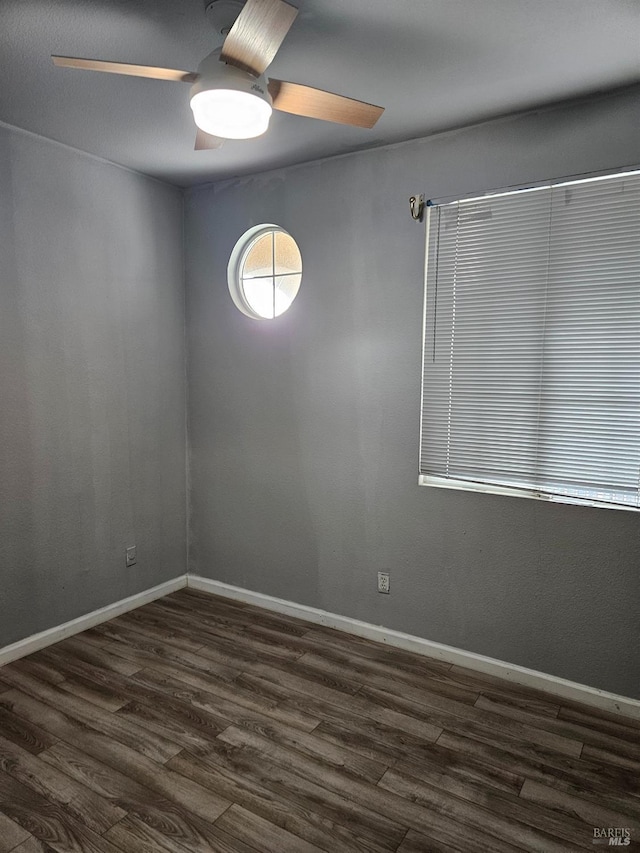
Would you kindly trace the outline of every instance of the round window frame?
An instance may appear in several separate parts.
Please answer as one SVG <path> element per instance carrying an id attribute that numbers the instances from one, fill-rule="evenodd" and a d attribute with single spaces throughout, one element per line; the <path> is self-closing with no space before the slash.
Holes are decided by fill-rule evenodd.
<path id="1" fill-rule="evenodd" d="M 263 223 L 246 230 L 236 243 L 232 251 L 228 265 L 227 272 L 228 287 L 232 299 L 237 308 L 244 314 L 252 319 L 272 322 L 287 313 L 298 294 L 302 281 L 302 256 L 297 242 L 293 236 L 283 227 L 273 223 Z M 289 306 L 281 313 L 272 317 L 265 317 L 257 313 L 251 306 L 246 298 L 244 293 L 242 272 L 246 258 L 257 241 L 264 236 L 273 233 L 284 233 L 293 240 L 301 257 L 300 284 Z"/>

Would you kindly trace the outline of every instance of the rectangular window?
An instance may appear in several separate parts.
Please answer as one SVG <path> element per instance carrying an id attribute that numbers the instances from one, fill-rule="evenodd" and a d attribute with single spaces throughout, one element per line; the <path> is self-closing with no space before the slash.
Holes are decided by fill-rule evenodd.
<path id="1" fill-rule="evenodd" d="M 430 209 L 427 252 L 420 466 L 420 484 L 521 495 L 573 503 L 640 509 L 640 171 L 443 204 Z"/>

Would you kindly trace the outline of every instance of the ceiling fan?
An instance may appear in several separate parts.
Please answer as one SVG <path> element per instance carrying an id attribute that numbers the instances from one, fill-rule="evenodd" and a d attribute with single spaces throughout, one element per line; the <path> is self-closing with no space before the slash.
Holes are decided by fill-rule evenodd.
<path id="1" fill-rule="evenodd" d="M 264 73 L 273 60 L 298 13 L 296 8 L 283 0 L 247 0 L 227 34 L 222 46 L 205 57 L 194 72 L 139 65 L 53 55 L 55 66 L 84 69 L 186 83 L 191 83 L 190 103 L 197 129 L 195 150 L 219 148 L 225 139 L 244 139 L 259 136 L 267 130 L 273 108 L 289 113 L 366 128 L 372 128 L 384 110 L 380 107 L 308 86 L 265 77 Z M 217 0 L 213 0 L 207 11 L 219 4 L 226 5 Z"/>

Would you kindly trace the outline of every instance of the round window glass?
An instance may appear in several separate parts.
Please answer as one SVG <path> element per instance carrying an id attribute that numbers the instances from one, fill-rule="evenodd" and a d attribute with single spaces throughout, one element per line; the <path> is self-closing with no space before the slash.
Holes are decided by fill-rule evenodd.
<path id="1" fill-rule="evenodd" d="M 284 313 L 290 306 L 299 290 L 302 276 L 302 258 L 295 240 L 283 229 L 276 225 L 259 225 L 246 232 L 234 247 L 228 267 L 228 282 L 231 295 L 237 307 L 248 316 L 261 319 L 272 319 Z"/>

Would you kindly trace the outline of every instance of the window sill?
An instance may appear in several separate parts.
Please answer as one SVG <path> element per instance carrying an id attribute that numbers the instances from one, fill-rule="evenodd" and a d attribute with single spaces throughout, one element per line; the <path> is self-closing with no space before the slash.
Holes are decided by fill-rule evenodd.
<path id="1" fill-rule="evenodd" d="M 419 474 L 418 485 L 457 490 L 534 499 L 549 502 L 610 509 L 625 510 L 635 512 L 640 511 L 640 507 L 626 504 L 620 504 L 569 495 L 552 494 L 529 489 L 489 484 L 480 482 L 452 479 L 430 475 Z"/>

